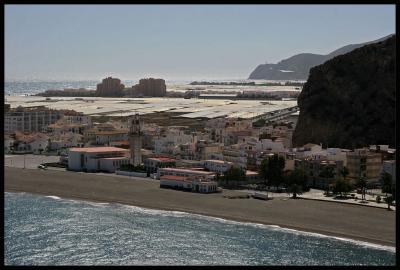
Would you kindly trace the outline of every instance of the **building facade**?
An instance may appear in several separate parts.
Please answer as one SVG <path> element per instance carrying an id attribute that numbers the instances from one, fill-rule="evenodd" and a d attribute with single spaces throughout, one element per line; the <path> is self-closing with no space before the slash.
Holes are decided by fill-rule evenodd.
<path id="1" fill-rule="evenodd" d="M 14 108 L 5 113 L 4 118 L 4 133 L 12 133 L 16 131 L 27 132 L 42 132 L 46 131 L 48 125 L 53 124 L 64 116 L 64 111 L 58 110 L 49 109 L 44 106 L 27 107 L 23 107 L 19 106 L 21 107 Z"/>
<path id="2" fill-rule="evenodd" d="M 337 179 L 342 178 L 341 173 L 342 168 L 343 170 L 343 161 L 322 160 L 309 158 L 303 159 L 294 159 L 294 165 L 295 169 L 299 169 L 303 171 L 307 177 L 308 180 L 306 184 L 310 187 L 321 189 L 326 189 L 330 185 L 334 184 Z"/>
<path id="3" fill-rule="evenodd" d="M 371 152 L 367 149 L 356 149 L 352 152 L 347 153 L 347 167 L 349 171 L 349 177 L 354 179 L 358 179 L 362 177 L 368 180 L 377 180 L 380 174 L 382 163 L 382 158 L 380 153 L 375 153 Z"/>
<path id="4" fill-rule="evenodd" d="M 125 149 L 113 147 L 88 147 L 86 148 L 70 148 L 68 155 L 68 169 L 75 171 L 82 171 L 95 172 L 100 171 L 115 172 L 121 165 L 125 164 L 129 164 L 129 151 Z"/>
<path id="5" fill-rule="evenodd" d="M 153 157 L 149 158 L 146 158 L 144 161 L 144 166 L 147 172 L 152 174 L 153 173 L 157 173 L 158 169 L 159 168 L 176 167 L 176 160 L 171 158 L 161 157 Z"/>
<path id="6" fill-rule="evenodd" d="M 97 84 L 96 92 L 96 96 L 103 97 L 119 97 L 123 96 L 123 89 L 125 88 L 124 84 L 122 84 L 120 79 L 109 77 L 108 77 L 104 79 L 103 78 L 102 83 Z"/>

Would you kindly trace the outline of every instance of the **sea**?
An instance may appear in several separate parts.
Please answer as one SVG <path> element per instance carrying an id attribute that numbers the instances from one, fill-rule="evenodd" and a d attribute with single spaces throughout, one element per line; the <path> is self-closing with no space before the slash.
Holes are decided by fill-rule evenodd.
<path id="1" fill-rule="evenodd" d="M 101 80 L 81 80 L 77 81 L 67 80 L 52 81 L 40 80 L 9 80 L 4 83 L 4 95 L 32 95 L 40 93 L 50 89 L 55 90 L 62 90 L 66 88 L 83 88 L 92 90 L 96 89 L 97 84 L 101 82 Z M 185 85 L 189 84 L 192 80 L 166 80 L 167 87 L 177 85 Z M 138 83 L 140 80 L 120 80 L 126 87 L 130 87 Z M 223 80 L 211 80 L 214 81 L 228 81 L 228 78 Z M 232 81 L 246 81 L 242 80 L 232 79 Z"/>
<path id="2" fill-rule="evenodd" d="M 25 193 L 14 193 L 6 192 L 4 203 L 4 265 L 383 265 L 395 265 L 395 248 L 287 229 L 275 226 L 238 222 L 182 212 L 154 210 L 120 204 L 87 202 L 76 200 L 62 199 L 56 196 L 42 196 Z"/>
<path id="3" fill-rule="evenodd" d="M 102 80 L 56 80 L 52 81 L 46 80 L 9 80 L 4 83 L 4 92 L 5 96 L 11 96 L 18 95 L 23 96 L 28 95 L 32 95 L 40 93 L 50 89 L 55 90 L 62 90 L 66 88 L 75 88 L 73 89 L 82 88 L 95 90 L 97 85 Z M 177 91 L 181 88 L 176 89 L 177 86 L 189 86 L 189 83 L 193 81 L 202 81 L 225 82 L 255 82 L 259 83 L 268 82 L 278 82 L 280 81 L 266 80 L 251 80 L 236 78 L 227 78 L 223 79 L 195 79 L 191 80 L 187 79 L 175 80 L 166 80 L 167 90 Z M 138 83 L 140 80 L 120 80 L 126 87 L 130 87 Z M 219 87 L 214 87 L 213 91 L 218 88 Z M 271 86 L 270 89 L 274 89 Z"/>

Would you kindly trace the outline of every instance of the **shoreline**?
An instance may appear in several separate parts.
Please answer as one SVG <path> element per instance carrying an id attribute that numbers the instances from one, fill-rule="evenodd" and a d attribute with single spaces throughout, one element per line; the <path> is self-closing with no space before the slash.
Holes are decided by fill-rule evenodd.
<path id="1" fill-rule="evenodd" d="M 10 168 L 5 168 L 5 192 L 23 192 L 47 196 L 57 196 L 64 199 L 70 199 L 93 202 L 114 203 L 139 207 L 149 209 L 169 211 L 176 211 L 241 222 L 277 226 L 286 229 L 296 230 L 307 233 L 314 233 L 336 238 L 342 238 L 395 248 L 395 214 L 383 209 L 365 208 L 355 205 L 347 205 L 325 202 L 315 202 L 307 200 L 282 200 L 276 199 L 268 202 L 251 199 L 227 199 L 222 197 L 224 193 L 208 194 L 189 193 L 180 191 L 160 189 L 157 183 L 143 179 L 139 180 L 72 172 L 46 171 Z M 371 217 L 371 211 L 377 212 L 378 217 Z M 332 223 L 336 223 L 342 225 L 337 227 Z M 356 222 L 348 222 L 349 219 Z M 74 179 L 70 178 L 73 173 Z M 273 208 L 268 205 L 275 205 Z M 129 192 L 129 187 L 133 192 Z"/>
<path id="2" fill-rule="evenodd" d="M 238 222 L 247 225 L 256 225 L 273 226 L 278 227 L 283 230 L 292 230 L 304 234 L 309 234 L 316 235 L 316 237 L 323 237 L 335 239 L 340 241 L 349 242 L 366 246 L 373 247 L 384 250 L 395 252 L 395 250 L 391 250 L 396 247 L 385 242 L 381 242 L 383 243 L 367 241 L 372 239 L 358 238 L 350 238 L 346 235 L 336 234 L 329 234 L 325 231 L 321 231 L 311 230 L 307 231 L 302 228 L 294 227 L 289 227 L 285 225 L 272 224 L 262 223 L 257 223 L 250 220 L 244 219 L 235 219 L 228 217 L 217 216 L 213 216 L 208 214 L 200 214 L 196 212 L 180 210 L 179 209 L 159 208 L 152 208 L 145 206 L 134 205 L 124 202 L 89 199 L 78 197 L 60 197 L 50 194 L 33 193 L 24 191 L 13 190 L 5 191 L 5 192 L 14 193 L 26 193 L 28 194 L 46 197 L 57 197 L 57 199 L 66 200 L 71 200 L 83 202 L 87 203 L 91 202 L 96 203 L 119 204 L 121 205 L 137 207 L 142 209 L 151 210 L 157 210 L 170 212 L 175 211 L 190 215 L 191 214 L 200 216 L 203 218 L 209 218 L 222 219 L 228 221 Z M 380 241 L 377 238 L 376 241 Z"/>

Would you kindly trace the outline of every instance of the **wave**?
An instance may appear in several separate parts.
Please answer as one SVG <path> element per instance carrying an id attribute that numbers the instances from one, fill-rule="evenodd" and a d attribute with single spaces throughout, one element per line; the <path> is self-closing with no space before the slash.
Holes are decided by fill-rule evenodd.
<path id="1" fill-rule="evenodd" d="M 364 247 L 388 251 L 393 253 L 397 252 L 395 247 L 376 244 L 368 242 L 335 236 L 320 234 L 322 233 L 307 232 L 305 231 L 287 228 L 277 225 L 268 225 L 259 223 L 235 221 L 223 218 L 204 215 L 180 211 L 162 210 L 145 208 L 143 207 L 129 205 L 118 203 L 109 203 L 93 202 L 80 200 L 61 198 L 57 196 L 44 196 L 52 199 L 68 201 L 74 203 L 81 203 L 90 205 L 96 207 L 102 207 L 106 206 L 110 207 L 114 205 L 131 211 L 137 213 L 141 213 L 150 215 L 154 215 L 172 217 L 181 217 L 194 218 L 203 220 L 214 221 L 225 224 L 250 226 L 258 228 L 291 233 L 293 234 L 300 235 L 322 238 L 332 239 Z M 15 193 L 5 192 L 5 194 L 17 194 Z M 27 194 L 24 192 L 19 192 L 22 194 Z"/>
<path id="2" fill-rule="evenodd" d="M 243 222 L 231 220 L 223 218 L 191 213 L 179 211 L 160 210 L 144 208 L 142 207 L 118 204 L 126 208 L 129 208 L 137 212 L 148 214 L 165 216 L 178 217 L 185 217 L 198 218 L 204 220 L 215 221 L 226 224 L 250 226 L 263 229 L 267 229 L 277 231 L 282 231 L 295 234 L 316 237 L 321 238 L 334 239 L 339 241 L 346 242 L 365 247 L 388 251 L 395 253 L 397 249 L 394 247 L 376 244 L 368 242 L 357 240 L 341 237 L 326 235 L 320 233 L 308 232 L 305 231 L 287 228 L 277 225 L 268 225 L 259 223 L 247 222 Z"/>
<path id="3" fill-rule="evenodd" d="M 56 196 L 45 196 L 45 197 L 54 199 L 58 200 L 62 200 L 60 197 Z"/>

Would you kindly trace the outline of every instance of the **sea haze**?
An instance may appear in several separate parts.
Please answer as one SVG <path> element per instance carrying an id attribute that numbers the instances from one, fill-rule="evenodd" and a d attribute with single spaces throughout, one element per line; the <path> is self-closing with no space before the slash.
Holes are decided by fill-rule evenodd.
<path id="1" fill-rule="evenodd" d="M 273 226 L 237 222 L 179 212 L 152 210 L 118 204 L 96 203 L 61 199 L 56 196 L 41 196 L 24 193 L 6 193 L 5 194 L 5 265 L 12 265 L 395 265 L 395 253 L 394 248 L 375 245 L 295 231 Z"/>

